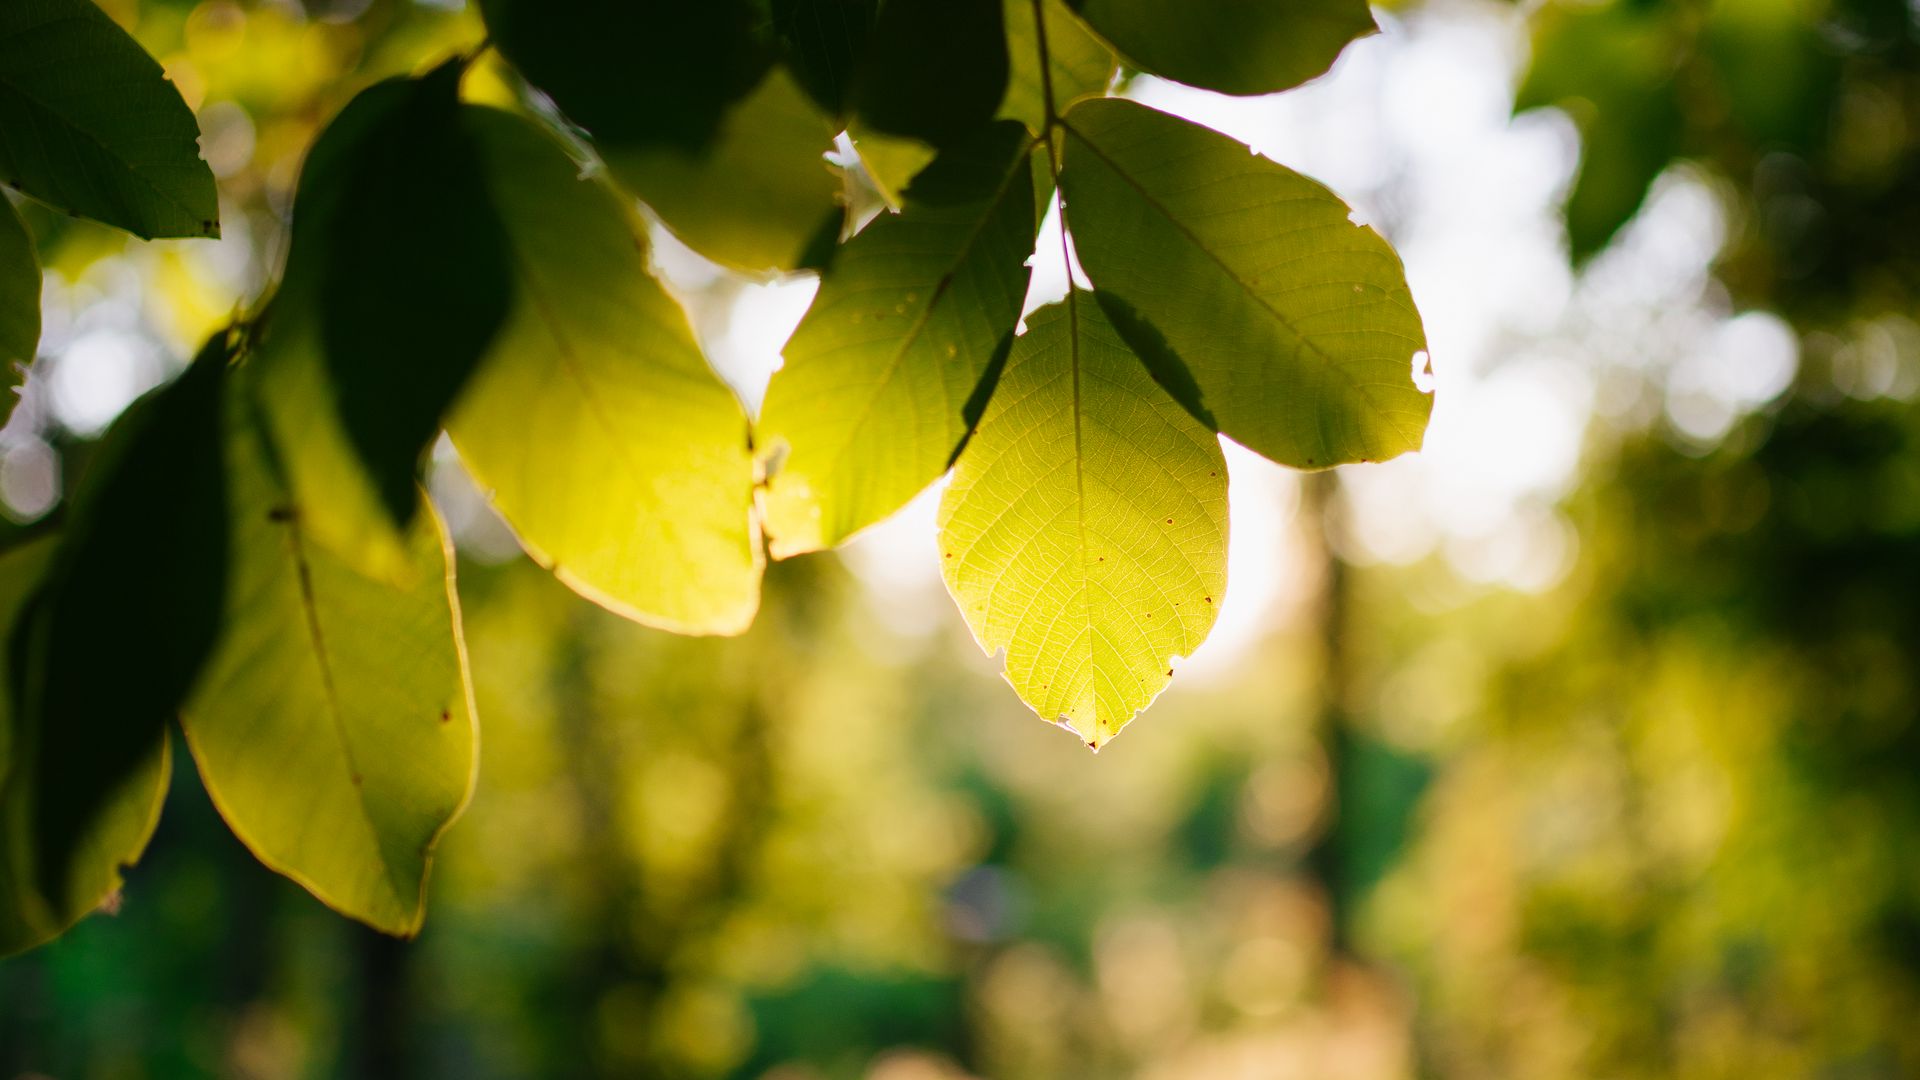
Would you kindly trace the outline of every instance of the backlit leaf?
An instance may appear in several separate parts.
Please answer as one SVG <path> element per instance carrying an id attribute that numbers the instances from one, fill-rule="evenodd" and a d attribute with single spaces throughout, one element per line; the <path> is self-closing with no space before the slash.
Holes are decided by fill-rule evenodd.
<path id="1" fill-rule="evenodd" d="M 1055 108 L 1063 112 L 1076 101 L 1103 93 L 1117 71 L 1117 60 L 1112 50 L 1059 0 L 1043 0 L 1037 7 L 1043 12 L 1046 33 L 1045 56 Z M 1002 0 L 1011 66 L 1006 94 L 996 115 L 1024 122 L 1036 135 L 1045 128 L 1048 81 L 1042 73 L 1042 47 L 1037 30 L 1035 0 Z"/>
<path id="2" fill-rule="evenodd" d="M 1309 468 L 1392 457 L 1422 444 L 1432 399 L 1413 383 L 1413 363 L 1427 345 L 1397 254 L 1374 230 L 1352 223 L 1348 206 L 1323 186 L 1258 155 L 1226 136 L 1131 102 L 1110 99 L 1081 102 L 1067 116 L 1066 162 L 1061 181 L 1077 254 L 1108 313 L 1168 390 L 1216 429 L 1281 464 Z"/>
<path id="3" fill-rule="evenodd" d="M 1347 43 L 1376 29 L 1366 0 L 1181 0 L 1074 0 L 1085 20 L 1139 69 L 1190 85 L 1234 95 L 1264 94 L 1288 89 L 1326 72 Z"/>
<path id="4" fill-rule="evenodd" d="M 280 287 L 261 321 L 256 362 L 262 409 L 312 538 L 362 566 L 396 579 L 407 572 L 402 531 L 417 508 L 416 478 L 420 456 L 440 430 L 443 415 L 492 341 L 513 295 L 505 242 L 481 175 L 477 151 L 458 119 L 468 108 L 455 100 L 459 68 L 447 65 L 424 79 L 382 82 L 359 95 L 321 135 L 302 170 L 288 261 Z"/>
<path id="5" fill-rule="evenodd" d="M 435 841 L 463 807 L 472 783 L 475 734 L 447 540 L 437 516 L 424 500 L 406 535 L 410 553 L 422 572 L 404 587 L 367 577 L 311 540 L 304 525 L 305 506 L 277 479 L 265 431 L 254 421 L 244 368 L 228 401 L 226 435 L 232 500 L 232 572 L 221 640 L 182 715 L 182 727 L 211 799 L 237 835 L 262 862 L 303 885 L 332 907 L 391 934 L 413 934 L 421 925 L 427 874 Z"/>
<path id="6" fill-rule="evenodd" d="M 21 654 L 9 649 L 4 656 L 6 687 L 0 694 L 0 956 L 29 949 L 56 936 L 94 910 L 120 885 L 120 868 L 133 862 L 145 848 L 158 819 L 169 773 L 165 742 L 120 784 L 70 849 L 62 877 L 53 882 L 44 877 L 30 825 L 38 781 L 32 765 L 37 755 L 36 732 L 17 730 L 14 685 L 33 661 L 31 645 Z M 0 631 L 12 637 L 42 582 L 59 541 L 50 535 L 0 554 Z"/>
<path id="7" fill-rule="evenodd" d="M 838 250 L 811 308 L 784 350 L 785 364 L 769 385 L 756 442 L 779 459 L 766 496 L 766 522 L 773 554 L 782 557 L 833 546 L 897 509 L 945 470 L 978 413 L 975 392 L 1010 339 L 1026 292 L 1034 231 L 1028 151 L 1032 138 L 1009 121 L 948 152 L 915 179 L 901 214 L 884 214 Z"/>
<path id="8" fill-rule="evenodd" d="M 980 644 L 989 653 L 1005 649 L 1007 680 L 1040 717 L 1065 724 L 1097 750 L 1168 685 L 1173 657 L 1189 655 L 1208 635 L 1224 593 L 1227 543 L 1227 477 L 1219 441 L 1155 383 L 1087 294 L 1078 292 L 1030 316 L 976 434 L 960 457 L 939 510 L 943 578 Z"/>
<path id="9" fill-rule="evenodd" d="M 708 258 L 748 272 L 790 270 L 800 266 L 817 237 L 829 229 L 837 235 L 843 215 L 839 202 L 841 182 L 823 156 L 831 149 L 838 126 L 812 103 L 782 66 L 773 68 L 747 98 L 727 114 L 712 145 L 697 153 L 669 145 L 631 146 L 599 145 L 600 152 L 616 179 L 640 196 L 680 239 Z"/>
<path id="10" fill-rule="evenodd" d="M 467 115 L 512 253 L 516 297 L 502 332 L 449 421 L 449 430 L 468 468 L 535 558 L 584 595 L 639 621 L 683 632 L 737 633 L 749 624 L 757 607 L 760 555 L 751 519 L 754 479 L 745 411 L 701 356 L 682 311 L 648 274 L 641 226 L 626 202 L 603 181 L 584 179 L 561 145 L 536 127 L 507 113 L 476 109 Z"/>
<path id="11" fill-rule="evenodd" d="M 119 227 L 142 237 L 218 236 L 218 209 L 214 177 L 199 153 L 196 119 L 155 60 L 89 0 L 10 0 L 0 5 L 0 181 L 60 209 Z"/>
<path id="12" fill-rule="evenodd" d="M 34 360 L 40 335 L 41 274 L 31 237 L 10 202 L 0 195 L 0 423 L 4 423 L 17 401 L 16 389 L 21 383 L 25 370 Z"/>

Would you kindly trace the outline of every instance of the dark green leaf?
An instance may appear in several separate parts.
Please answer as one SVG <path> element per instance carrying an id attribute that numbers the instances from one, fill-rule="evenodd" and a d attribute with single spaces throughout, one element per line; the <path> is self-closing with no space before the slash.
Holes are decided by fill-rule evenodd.
<path id="1" fill-rule="evenodd" d="M 1068 113 L 1063 192 L 1077 253 L 1103 307 L 1169 391 L 1218 430 L 1281 464 L 1315 468 L 1362 460 L 1382 460 L 1421 446 L 1432 402 L 1413 382 L 1413 363 L 1427 345 L 1397 254 L 1374 230 L 1351 222 L 1349 207 L 1322 185 L 1257 155 L 1226 136 L 1131 102 L 1109 99 L 1083 102 Z"/>
<path id="2" fill-rule="evenodd" d="M 697 153 L 716 138 L 726 113 L 761 82 L 773 57 L 772 45 L 756 34 L 753 5 L 745 0 L 481 0 L 480 7 L 493 43 L 527 80 L 546 93 L 571 120 L 587 130 L 604 150 L 663 145 Z"/>
<path id="3" fill-rule="evenodd" d="M 119 886 L 121 866 L 132 863 L 143 851 L 158 819 L 168 774 L 165 744 L 111 793 L 89 827 L 73 842 L 62 878 L 43 878 L 32 826 L 39 781 L 35 769 L 37 732 L 18 729 L 13 686 L 34 658 L 6 650 L 6 687 L 0 694 L 0 956 L 26 950 L 55 937 L 96 908 Z M 0 554 L 0 633 L 11 639 L 29 611 L 58 546 L 58 536 L 47 536 Z M 21 641 L 30 654 L 38 645 Z"/>
<path id="4" fill-rule="evenodd" d="M 828 114 L 843 118 L 849 107 L 854 71 L 862 56 L 879 8 L 879 0 L 771 0 L 774 29 L 786 47 L 788 63 L 797 81 Z"/>
<path id="5" fill-rule="evenodd" d="M 901 214 L 884 214 L 842 247 L 825 274 L 813 305 L 785 349 L 785 364 L 770 384 L 756 441 L 781 460 L 769 483 L 764 513 L 772 551 L 780 557 L 833 546 L 897 509 L 944 471 L 973 422 L 965 408 L 982 378 L 1010 340 L 1026 290 L 1035 227 L 1028 174 L 1031 137 L 1019 124 L 1004 121 L 946 152 L 914 180 Z"/>
<path id="6" fill-rule="evenodd" d="M 1236 95 L 1264 94 L 1288 89 L 1326 72 L 1347 43 L 1376 29 L 1366 0 L 1153 0 L 1074 0 L 1082 17 L 1139 69 L 1193 86 Z"/>
<path id="7" fill-rule="evenodd" d="M 199 154 L 195 118 L 156 62 L 90 0 L 8 0 L 0 5 L 0 180 L 59 209 L 110 224 L 144 237 L 218 236 L 218 206 L 213 175 Z"/>
<path id="8" fill-rule="evenodd" d="M 443 416 L 492 341 L 513 296 L 507 246 L 455 97 L 459 68 L 448 65 L 424 79 L 382 82 L 358 96 L 321 136 L 302 171 L 289 258 L 280 288 L 263 319 L 258 358 L 263 409 L 315 537 L 364 566 L 389 569 L 405 560 L 398 537 L 417 508 L 416 479 L 419 457 L 440 429 Z"/>
<path id="9" fill-rule="evenodd" d="M 15 391 L 35 357 L 41 329 L 41 276 L 32 239 L 10 202 L 0 195 L 0 424 L 4 423 L 17 401 Z"/>
<path id="10" fill-rule="evenodd" d="M 1581 163 L 1564 211 L 1572 257 L 1579 263 L 1601 250 L 1638 210 L 1654 180 L 1678 152 L 1682 118 L 1675 85 L 1675 30 L 1664 9 L 1622 5 L 1599 7 L 1552 5 L 1535 17 L 1534 58 L 1516 95 L 1515 112 L 1549 106 L 1563 107 L 1582 133 Z"/>
<path id="11" fill-rule="evenodd" d="M 940 147 L 968 134 L 991 119 L 1007 93 L 1009 67 L 1008 48 L 1003 22 L 1002 0 L 891 0 L 882 7 L 856 81 L 857 113 L 867 127 L 883 133 L 911 137 Z"/>
<path id="12" fill-rule="evenodd" d="M 15 633 L 13 657 L 24 661 L 12 690 L 20 736 L 34 751 L 29 763 L 34 791 L 28 824 L 35 856 L 30 872 L 51 890 L 46 901 L 56 911 L 81 898 L 69 889 L 89 841 L 131 789 L 146 789 L 164 744 L 164 730 L 185 698 L 217 634 L 225 580 L 227 498 L 220 450 L 219 419 L 229 351 L 223 335 L 211 342 L 181 379 L 134 405 L 112 429 L 76 495 L 70 523 L 33 613 Z"/>

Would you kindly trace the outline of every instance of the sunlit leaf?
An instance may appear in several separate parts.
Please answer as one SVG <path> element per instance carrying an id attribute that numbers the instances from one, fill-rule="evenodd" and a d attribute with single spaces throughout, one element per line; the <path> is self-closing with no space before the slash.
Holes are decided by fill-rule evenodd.
<path id="1" fill-rule="evenodd" d="M 120 870 L 142 853 L 157 823 L 168 776 L 168 760 L 164 741 L 121 782 L 71 847 L 60 879 L 46 879 L 30 825 L 39 781 L 33 767 L 37 754 L 37 733 L 17 730 L 14 686 L 35 661 L 33 644 L 23 642 L 24 648 L 1 655 L 6 671 L 5 692 L 0 692 L 0 956 L 18 952 L 48 941 L 101 905 L 120 885 Z M 12 638 L 53 560 L 59 538 L 50 535 L 0 554 L 0 631 Z"/>
<path id="2" fill-rule="evenodd" d="M 666 144 L 696 153 L 714 140 L 728 111 L 759 84 L 773 58 L 772 46 L 753 31 L 756 14 L 751 0 L 482 0 L 479 6 L 493 43 L 527 80 L 551 97 L 568 118 L 589 132 L 605 152 Z"/>
<path id="3" fill-rule="evenodd" d="M 638 194 L 681 240 L 711 259 L 745 271 L 789 270 L 799 266 L 822 231 L 838 232 L 843 212 L 838 202 L 842 183 L 823 157 L 832 147 L 837 125 L 810 101 L 783 67 L 777 67 L 726 116 L 713 144 L 698 153 L 671 146 L 600 146 L 600 152 L 617 180 Z"/>
<path id="4" fill-rule="evenodd" d="M 231 574 L 222 637 L 182 715 L 182 729 L 212 800 L 232 829 L 263 863 L 300 883 L 329 905 L 388 933 L 412 934 L 422 925 L 426 880 L 435 841 L 463 807 L 472 783 L 475 735 L 447 540 L 437 516 L 424 500 L 406 535 L 411 554 L 423 571 L 404 587 L 367 577 L 311 540 L 304 525 L 305 506 L 278 481 L 264 431 L 254 420 L 247 379 L 239 377 L 226 414 L 227 459 L 232 497 Z"/>
<path id="5" fill-rule="evenodd" d="M 941 146 L 966 136 L 993 117 L 1007 91 L 1009 63 L 1001 0 L 889 0 L 881 9 L 855 81 L 857 113 L 866 128 Z"/>
<path id="6" fill-rule="evenodd" d="M 982 421 L 958 462 L 940 509 L 940 546 L 945 582 L 985 651 L 1006 650 L 1006 678 L 1040 717 L 1063 723 L 1097 750 L 1169 683 L 1173 658 L 1191 654 L 1212 627 L 1226 585 L 1227 477 L 1219 441 L 1155 383 L 1087 294 L 1079 292 L 1030 316 Z"/>
<path id="7" fill-rule="evenodd" d="M 766 496 L 766 523 L 773 553 L 781 557 L 833 546 L 894 511 L 943 472 L 978 414 L 976 391 L 1011 337 L 1028 283 L 1027 260 L 1035 233 L 1027 155 L 1032 137 L 1009 121 L 948 152 L 915 179 L 899 215 L 884 214 L 840 249 L 825 275 L 813 305 L 784 350 L 785 366 L 772 378 L 756 441 L 779 460 Z"/>
<path id="8" fill-rule="evenodd" d="M 155 61 L 90 0 L 9 0 L 0 6 L 0 181 L 60 209 L 110 224 L 145 237 L 218 236 L 218 208 L 213 174 L 199 155 L 197 126 L 191 111 Z"/>
<path id="9" fill-rule="evenodd" d="M 128 808 L 148 806 L 162 767 L 166 728 L 186 697 L 217 635 L 225 583 L 227 502 L 218 428 L 228 351 L 223 335 L 209 344 L 185 376 L 136 403 L 112 428 L 84 476 L 42 590 L 13 635 L 9 657 L 17 674 L 10 689 L 18 749 L 14 777 L 27 788 L 15 840 L 30 856 L 15 873 L 36 883 L 47 912 L 79 914 L 111 886 L 111 860 L 102 860 L 102 843 L 129 857 L 128 843 L 145 835 L 143 815 Z"/>
<path id="10" fill-rule="evenodd" d="M 1139 69 L 1190 85 L 1235 95 L 1263 94 L 1288 89 L 1326 72 L 1347 43 L 1376 29 L 1366 0 L 1181 0 L 1073 0 L 1087 22 Z"/>
<path id="11" fill-rule="evenodd" d="M 896 137 L 863 130 L 856 125 L 849 129 L 849 135 L 869 179 L 890 207 L 897 209 L 903 204 L 906 189 L 916 175 L 934 160 L 938 152 L 929 145 L 913 139 Z"/>
<path id="12" fill-rule="evenodd" d="M 1044 13 L 1046 78 L 1042 69 L 1043 57 L 1034 0 L 1002 0 L 1011 65 L 1006 94 L 996 115 L 1021 121 L 1037 134 L 1043 130 L 1047 114 L 1047 93 L 1050 88 L 1055 108 L 1063 112 L 1075 101 L 1104 92 L 1117 71 L 1117 59 L 1111 49 L 1095 35 L 1059 0 L 1043 0 L 1036 8 Z"/>
<path id="13" fill-rule="evenodd" d="M 458 123 L 457 67 L 447 65 L 425 79 L 381 82 L 356 98 L 321 135 L 302 170 L 288 261 L 281 286 L 261 321 L 256 359 L 262 408 L 312 538 L 365 567 L 395 579 L 405 574 L 404 528 L 415 511 L 418 459 L 440 429 L 445 412 L 488 347 L 511 301 L 512 283 L 506 248 L 469 136 Z"/>
<path id="14" fill-rule="evenodd" d="M 475 109 L 464 121 L 475 137 L 512 254 L 516 298 L 504 328 L 448 424 L 467 467 L 536 559 L 583 594 L 634 619 L 683 632 L 739 632 L 757 608 L 760 556 L 751 520 L 754 480 L 745 413 L 736 398 L 707 365 L 678 306 L 648 274 L 642 229 L 625 200 L 602 181 L 585 179 L 557 141 L 527 122 L 498 111 Z"/>
<path id="15" fill-rule="evenodd" d="M 1352 223 L 1348 206 L 1320 184 L 1255 154 L 1226 136 L 1134 103 L 1112 99 L 1081 102 L 1067 116 L 1066 164 L 1061 181 L 1077 254 L 1109 314 L 1169 391 L 1213 427 L 1279 463 L 1305 468 L 1388 458 L 1421 446 L 1432 400 L 1413 383 L 1414 360 L 1427 346 L 1398 255 L 1375 231 Z"/>
<path id="16" fill-rule="evenodd" d="M 31 237 L 9 201 L 0 195 L 0 424 L 4 422 L 18 400 L 14 391 L 20 384 L 26 367 L 34 361 L 40 334 L 41 274 Z"/>

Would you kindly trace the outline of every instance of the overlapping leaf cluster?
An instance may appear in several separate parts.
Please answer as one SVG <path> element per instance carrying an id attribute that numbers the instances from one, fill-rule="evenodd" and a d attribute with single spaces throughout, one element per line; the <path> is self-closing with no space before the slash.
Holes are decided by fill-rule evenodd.
<path id="1" fill-rule="evenodd" d="M 638 621 L 686 633 L 737 633 L 754 618 L 763 561 L 836 546 L 953 471 L 940 513 L 942 572 L 967 621 L 1027 703 L 1098 748 L 1154 698 L 1210 629 L 1226 588 L 1227 477 L 1218 434 L 1295 468 L 1384 459 L 1419 446 L 1430 404 L 1412 378 L 1425 342 L 1396 254 L 1327 189 L 1206 128 L 1108 95 L 1129 68 L 1232 94 L 1272 93 L 1319 74 L 1372 21 L 1362 0 L 1250 5 L 1226 0 L 637 0 L 482 0 L 489 40 L 525 90 L 517 112 L 462 101 L 469 56 L 364 90 L 311 147 L 298 187 L 286 264 L 269 297 L 113 429 L 60 534 L 6 555 L 0 602 L 9 630 L 0 948 L 42 941 L 96 905 L 150 834 L 166 775 L 167 726 L 177 718 L 212 799 L 254 853 L 340 910 L 396 934 L 418 928 L 431 849 L 470 789 L 475 741 L 448 538 L 416 483 L 424 452 L 444 432 L 530 555 L 581 594 Z M 0 161 L 27 194 L 145 235 L 212 234 L 216 214 L 185 109 L 149 59 L 84 0 L 23 0 L 0 14 Z M 743 273 L 819 272 L 822 284 L 754 421 L 706 363 L 683 312 L 651 274 L 642 209 L 697 252 Z M 21 360 L 32 353 L 31 253 L 11 216 L 0 222 L 0 344 Z M 1068 234 L 1085 274 L 1061 301 L 1021 318 L 1032 258 L 1068 258 Z M 851 212 L 852 169 L 892 203 L 871 222 Z M 1062 250 L 1034 252 L 1040 223 L 1056 203 L 1065 214 Z M 844 132 L 860 161 L 830 155 Z"/>

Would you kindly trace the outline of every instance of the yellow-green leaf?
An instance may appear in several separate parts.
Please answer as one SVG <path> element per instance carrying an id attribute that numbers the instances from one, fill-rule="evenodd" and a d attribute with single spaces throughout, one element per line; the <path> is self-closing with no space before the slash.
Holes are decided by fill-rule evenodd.
<path id="1" fill-rule="evenodd" d="M 0 181 L 60 209 L 112 225 L 146 238 L 218 236 L 218 208 L 214 177 L 199 152 L 195 117 L 156 61 L 90 0 L 11 0 L 0 4 Z"/>
<path id="2" fill-rule="evenodd" d="M 761 558 L 752 518 L 754 476 L 745 410 L 703 359 L 682 311 L 648 274 L 642 228 L 625 201 L 603 181 L 584 178 L 558 142 L 525 120 L 492 109 L 466 114 L 511 252 L 515 299 L 503 329 L 449 420 L 448 429 L 468 468 L 535 558 L 581 594 L 638 621 L 681 632 L 735 633 L 747 628 L 757 608 Z"/>
<path id="3" fill-rule="evenodd" d="M 228 404 L 228 469 L 232 502 L 231 575 L 222 637 L 182 715 L 182 726 L 208 792 L 235 833 L 263 863 L 297 881 L 335 909 L 389 933 L 414 934 L 422 924 L 426 879 L 435 842 L 465 804 L 474 774 L 475 730 L 451 571 L 451 550 L 437 516 L 424 500 L 407 533 L 410 554 L 422 572 L 405 588 L 365 576 L 309 538 L 303 507 L 278 479 L 264 431 L 254 419 L 243 367 Z"/>
<path id="4" fill-rule="evenodd" d="M 1258 155 L 1226 136 L 1131 102 L 1105 99 L 1082 102 L 1069 112 L 1062 187 L 1078 257 L 1107 311 L 1163 384 L 1209 425 L 1279 463 L 1307 469 L 1390 457 L 1421 447 L 1432 402 L 1413 381 L 1414 361 L 1427 344 L 1398 256 L 1379 234 L 1350 220 L 1350 208 L 1322 185 Z"/>
<path id="5" fill-rule="evenodd" d="M 637 194 L 684 243 L 713 260 L 750 272 L 791 270 L 800 265 L 816 238 L 827 229 L 837 230 L 843 212 L 838 202 L 842 184 L 823 156 L 832 148 L 836 125 L 801 91 L 784 67 L 774 67 L 747 98 L 728 111 L 712 145 L 698 151 L 667 144 L 599 147 L 614 177 Z M 634 108 L 650 108 L 652 103 L 636 102 Z"/>
<path id="6" fill-rule="evenodd" d="M 756 442 L 777 460 L 766 497 L 766 525 L 776 558 L 830 547 L 895 511 L 945 470 L 979 412 L 968 404 L 1013 332 L 1029 277 L 1025 264 L 1035 232 L 1027 151 L 1033 139 L 1018 125 L 1008 121 L 949 151 L 915 180 L 900 214 L 884 214 L 839 250 L 805 319 L 784 350 L 785 365 L 771 380 Z"/>
<path id="7" fill-rule="evenodd" d="M 170 770 L 165 740 L 155 740 L 151 752 L 117 786 L 66 851 L 59 881 L 48 880 L 31 825 L 38 777 L 31 766 L 37 757 L 36 732 L 21 728 L 16 704 L 21 672 L 14 664 L 17 657 L 32 665 L 39 654 L 40 641 L 29 640 L 0 654 L 6 684 L 0 688 L 0 956 L 29 949 L 55 937 L 99 907 L 120 884 L 120 868 L 133 862 L 145 848 L 157 824 Z M 0 554 L 0 632 L 8 642 L 23 631 L 43 641 L 45 620 L 35 620 L 39 626 L 21 625 L 36 611 L 30 605 L 53 560 L 59 538 L 43 537 Z"/>
<path id="8" fill-rule="evenodd" d="M 1117 72 L 1117 59 L 1112 50 L 1086 27 L 1061 0 L 1042 0 L 1037 6 L 1044 14 L 1046 37 L 1044 56 L 1039 35 L 1035 0 L 1002 0 L 1010 58 L 1008 87 L 997 116 L 1023 121 L 1036 135 L 1044 130 L 1047 116 L 1047 93 L 1050 87 L 1054 107 L 1064 112 L 1075 101 L 1103 93 Z M 1043 59 L 1048 73 L 1043 76 Z"/>
<path id="9" fill-rule="evenodd" d="M 975 435 L 960 457 L 940 508 L 940 547 L 945 581 L 983 650 L 1006 650 L 1006 678 L 1040 717 L 1068 726 L 1097 750 L 1169 684 L 1173 658 L 1192 654 L 1212 627 L 1226 584 L 1227 476 L 1219 441 L 1156 384 L 1087 294 L 1078 292 L 1032 315 Z"/>

